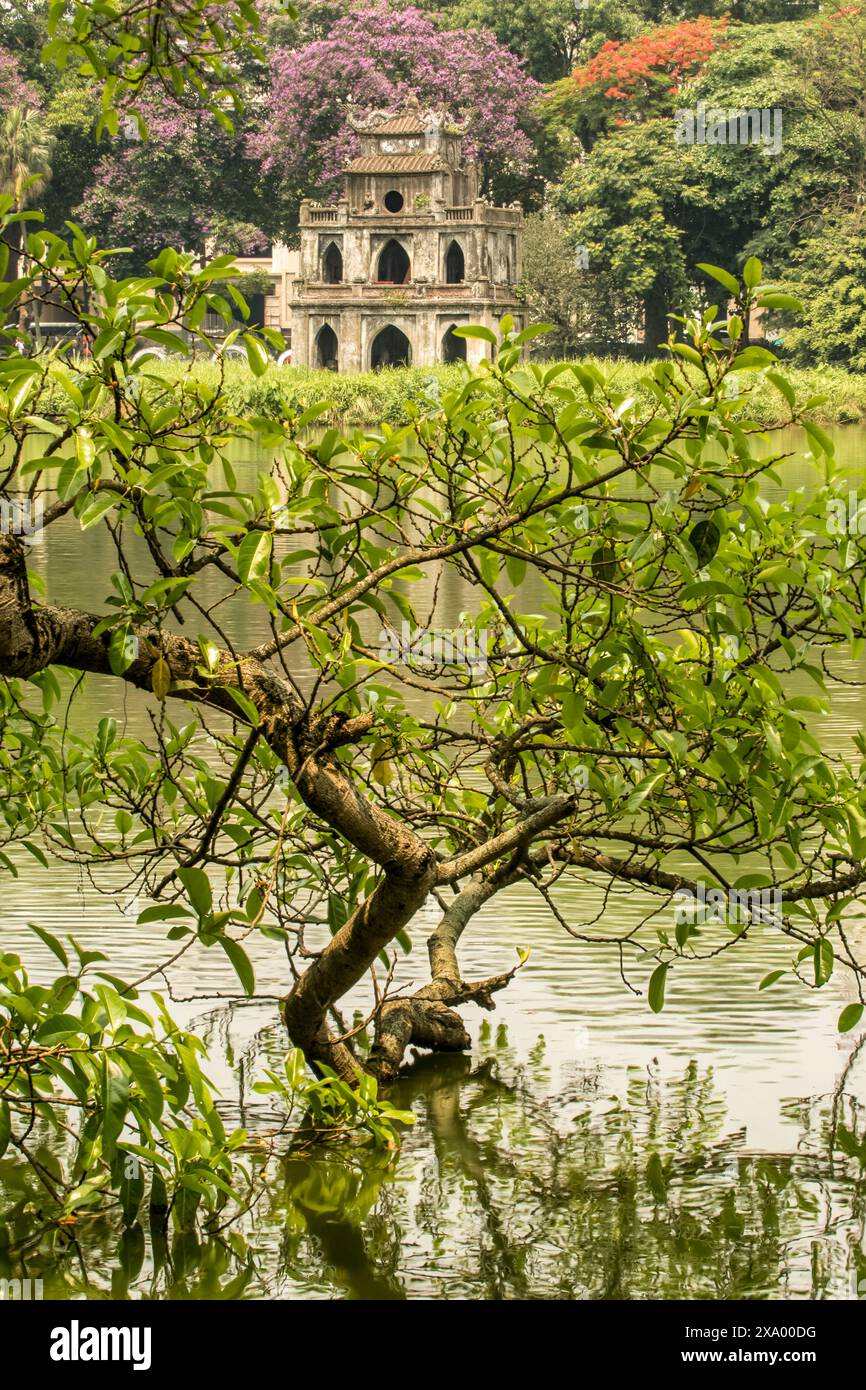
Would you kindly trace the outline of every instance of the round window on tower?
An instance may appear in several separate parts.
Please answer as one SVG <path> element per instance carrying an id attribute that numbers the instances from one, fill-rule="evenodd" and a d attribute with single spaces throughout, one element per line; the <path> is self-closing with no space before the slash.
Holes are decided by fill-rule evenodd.
<path id="1" fill-rule="evenodd" d="M 398 191 L 392 190 L 387 192 L 384 198 L 384 205 L 387 210 L 392 213 L 398 213 L 404 208 L 404 196 Z"/>

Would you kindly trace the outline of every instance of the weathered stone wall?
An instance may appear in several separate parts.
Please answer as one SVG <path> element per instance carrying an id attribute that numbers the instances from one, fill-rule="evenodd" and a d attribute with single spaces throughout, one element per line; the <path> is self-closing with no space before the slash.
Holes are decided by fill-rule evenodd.
<path id="1" fill-rule="evenodd" d="M 376 113 L 368 125 L 358 125 L 362 153 L 348 167 L 344 198 L 330 206 L 302 203 L 300 267 L 292 302 L 293 360 L 300 365 L 334 365 L 329 353 L 318 350 L 320 330 L 326 325 L 338 336 L 337 367 L 340 371 L 369 370 L 377 334 L 389 326 L 405 336 L 412 365 L 431 365 L 445 359 L 444 339 L 450 327 L 479 323 L 495 331 L 503 314 L 520 315 L 514 289 L 521 275 L 521 213 L 519 208 L 494 208 L 478 197 L 478 169 L 462 159 L 463 134 L 410 103 L 403 114 Z M 409 272 L 400 284 L 383 275 L 382 254 L 395 241 L 408 258 Z M 454 241 L 463 253 L 463 277 L 456 283 L 448 283 L 447 256 Z M 341 276 L 335 284 L 324 260 L 332 244 L 341 255 Z M 483 341 L 467 342 L 467 359 L 473 363 L 486 353 Z M 403 272 L 392 268 L 395 280 Z"/>

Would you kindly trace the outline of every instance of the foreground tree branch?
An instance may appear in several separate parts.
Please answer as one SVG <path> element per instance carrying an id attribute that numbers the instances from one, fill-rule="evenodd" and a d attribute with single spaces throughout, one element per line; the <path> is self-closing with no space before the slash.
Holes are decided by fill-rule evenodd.
<path id="1" fill-rule="evenodd" d="M 204 384 L 182 342 L 205 344 L 204 313 L 220 312 L 207 269 L 168 251 L 154 263 L 153 283 L 107 282 L 103 253 L 81 239 L 71 247 L 37 229 L 27 240 L 32 283 L 45 274 L 74 309 L 88 284 L 93 358 L 71 364 L 55 353 L 1 358 L 0 422 L 6 453 L 4 519 L 39 501 L 45 547 L 61 528 L 91 547 L 106 598 L 89 613 L 52 580 L 44 600 L 28 578 L 27 528 L 5 524 L 0 532 L 0 727 L 5 798 L 18 806 L 0 850 L 27 838 L 92 875 L 121 865 L 171 940 L 142 985 L 188 952 L 222 948 L 247 995 L 256 989 L 246 938 L 260 932 L 287 963 L 280 1011 L 290 1041 L 313 1068 L 362 1090 L 365 1074 L 392 1081 L 410 1048 L 456 1051 L 471 1045 L 461 1006 L 492 1008 L 515 974 L 508 960 L 485 980 L 464 980 L 459 947 L 467 932 L 480 933 L 498 894 L 529 884 L 570 937 L 606 944 L 629 986 L 662 1007 L 665 983 L 734 949 L 745 931 L 776 931 L 792 946 L 789 970 L 815 989 L 843 967 L 859 992 L 843 1022 L 856 1027 L 864 969 L 852 930 L 866 897 L 866 794 L 859 756 L 829 757 L 812 730 L 833 692 L 823 670 L 864 636 L 864 538 L 837 535 L 827 523 L 836 494 L 829 441 L 807 420 L 811 447 L 827 471 L 792 509 L 759 499 L 762 480 L 780 456 L 757 455 L 724 380 L 774 368 L 771 354 L 737 348 L 738 322 L 768 293 L 753 266 L 723 348 L 718 323 L 693 321 L 629 399 L 598 368 L 528 365 L 510 326 L 490 361 L 426 416 L 410 408 L 403 429 L 310 436 L 311 419 L 284 407 L 246 420 L 231 415 L 220 385 Z M 73 734 L 66 709 L 86 675 L 105 681 L 107 715 L 92 732 Z M 425 919 L 430 978 L 400 978 L 421 918 Z M 457 631 L 434 628 L 440 587 L 468 607 Z M 124 738 L 111 712 L 129 696 L 151 732 Z M 157 367 L 133 352 L 151 338 L 178 343 L 178 362 Z M 374 1034 L 369 1050 L 341 1011 L 360 1004 Z M 628 894 L 633 919 L 614 927 L 605 909 L 613 894 Z M 239 442 L 262 461 L 240 477 L 228 454 Z M 267 370 L 265 349 L 247 334 L 251 364 Z M 815 694 L 789 698 L 790 681 L 807 677 Z M 563 885 L 587 910 L 563 907 Z"/>

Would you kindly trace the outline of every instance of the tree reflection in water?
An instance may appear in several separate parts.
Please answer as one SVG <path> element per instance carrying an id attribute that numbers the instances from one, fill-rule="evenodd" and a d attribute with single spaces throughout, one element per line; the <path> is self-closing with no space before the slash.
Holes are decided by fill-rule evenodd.
<path id="1" fill-rule="evenodd" d="M 866 1143 L 863 1108 L 842 1089 L 832 1101 L 796 1106 L 802 1130 L 796 1154 L 751 1154 L 743 1134 L 723 1135 L 724 1113 L 710 1074 L 692 1063 L 679 1080 L 665 1084 L 637 1075 L 623 1097 L 597 1096 L 591 1072 L 555 1100 L 540 1098 L 529 1075 L 505 1081 L 492 1063 L 472 1071 L 466 1058 L 419 1060 L 400 1088 L 399 1103 L 415 1107 L 420 1123 L 394 1173 L 354 1169 L 332 1159 L 290 1158 L 281 1166 L 287 1231 L 279 1256 L 289 1287 L 359 1297 L 658 1299 L 693 1298 L 850 1297 L 866 1269 L 863 1253 Z"/>
<path id="2" fill-rule="evenodd" d="M 123 1228 L 119 1216 L 84 1217 L 72 1228 L 42 1222 L 31 1170 L 7 1158 L 0 1163 L 0 1277 L 43 1277 L 46 1297 L 268 1298 L 295 1297 L 398 1299 L 410 1297 L 619 1299 L 853 1297 L 858 1279 L 866 1278 L 863 1201 L 866 1196 L 866 1117 L 852 1090 L 853 1058 L 834 1096 L 793 1103 L 787 1109 L 801 1136 L 795 1153 L 750 1154 L 744 1134 L 725 1134 L 725 1110 L 709 1071 L 692 1062 L 678 1079 L 663 1081 L 636 1071 L 621 1095 L 606 1095 L 598 1070 L 574 1068 L 565 1085 L 550 1095 L 542 1047 L 519 1067 L 505 1044 L 478 1066 L 464 1056 L 418 1059 L 395 1089 L 394 1103 L 414 1109 L 419 1119 L 397 1157 L 367 1152 L 304 1151 L 297 1143 L 267 1157 L 253 1207 L 216 1233 L 164 1231 L 165 1213 L 154 1213 L 149 1229 Z M 265 1118 L 240 1105 L 252 1134 Z M 51 1147 L 44 1141 L 41 1157 L 50 1167 Z M 266 1051 L 279 1042 L 259 1037 Z"/>

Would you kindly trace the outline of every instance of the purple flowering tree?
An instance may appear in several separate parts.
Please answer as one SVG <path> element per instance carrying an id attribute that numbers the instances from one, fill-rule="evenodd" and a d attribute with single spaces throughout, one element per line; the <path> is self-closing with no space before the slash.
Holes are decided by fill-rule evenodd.
<path id="1" fill-rule="evenodd" d="M 542 90 L 517 57 L 487 30 L 451 31 L 438 28 L 429 15 L 414 7 L 394 11 L 373 3 L 336 21 L 328 35 L 297 49 L 276 49 L 271 61 L 271 98 L 260 130 L 250 138 L 250 149 L 261 159 L 264 172 L 277 176 L 286 208 L 308 193 L 329 197 L 338 190 L 341 170 L 360 146 L 347 117 L 376 107 L 393 107 L 415 94 L 423 105 L 431 105 L 467 122 L 466 152 L 483 165 L 487 189 L 502 195 L 531 168 L 535 127 L 533 105 Z"/>
<path id="2" fill-rule="evenodd" d="M 194 112 L 150 102 L 145 112 L 149 138 L 141 140 L 132 122 L 108 147 L 74 216 L 105 245 L 131 248 L 130 253 L 118 258 L 118 264 L 135 272 L 166 246 L 203 251 L 210 236 L 243 253 L 247 244 L 266 245 L 268 237 L 258 230 L 258 167 L 245 151 L 245 133 L 227 134 L 207 111 Z M 234 224 L 240 224 L 239 235 L 233 236 Z"/>
<path id="3" fill-rule="evenodd" d="M 12 107 L 21 107 L 33 110 L 41 108 L 42 102 L 40 95 L 34 86 L 26 81 L 21 73 L 17 59 L 5 49 L 0 48 L 0 115 Z"/>

